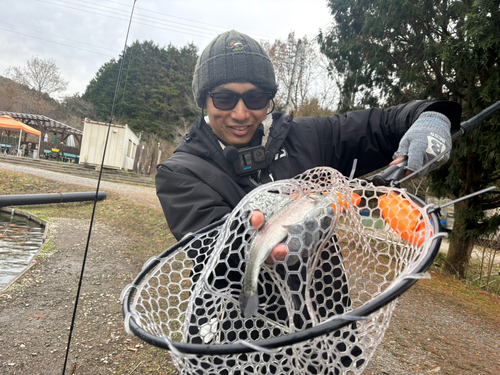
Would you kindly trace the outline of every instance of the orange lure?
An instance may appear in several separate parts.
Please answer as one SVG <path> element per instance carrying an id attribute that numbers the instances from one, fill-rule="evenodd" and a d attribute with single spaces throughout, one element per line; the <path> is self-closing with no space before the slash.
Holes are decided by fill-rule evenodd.
<path id="1" fill-rule="evenodd" d="M 337 200 L 341 208 L 341 209 L 345 209 L 348 207 L 348 203 L 343 197 L 340 193 L 337 192 Z M 356 206 L 360 203 L 361 199 L 361 198 L 358 194 L 354 193 L 351 193 L 351 200 L 353 205 Z"/>
<path id="2" fill-rule="evenodd" d="M 382 211 L 382 215 L 390 225 L 402 238 L 416 246 L 421 246 L 425 240 L 425 222 L 421 216 L 420 212 L 412 203 L 405 199 L 400 195 L 394 192 L 387 193 L 379 198 L 379 206 Z"/>

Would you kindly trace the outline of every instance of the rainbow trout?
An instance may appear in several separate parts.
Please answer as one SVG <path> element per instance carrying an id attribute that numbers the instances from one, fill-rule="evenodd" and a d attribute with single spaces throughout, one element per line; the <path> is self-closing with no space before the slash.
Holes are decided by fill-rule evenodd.
<path id="1" fill-rule="evenodd" d="M 240 308 L 245 318 L 251 317 L 258 310 L 258 279 L 261 267 L 263 263 L 271 253 L 273 247 L 278 244 L 284 242 L 289 232 L 290 228 L 296 224 L 304 221 L 307 217 L 316 214 L 315 210 L 328 195 L 313 194 L 311 195 L 306 195 L 293 199 L 271 217 L 258 232 L 253 241 L 248 252 L 245 273 L 243 277 L 242 288 L 239 300 L 240 304 Z"/>

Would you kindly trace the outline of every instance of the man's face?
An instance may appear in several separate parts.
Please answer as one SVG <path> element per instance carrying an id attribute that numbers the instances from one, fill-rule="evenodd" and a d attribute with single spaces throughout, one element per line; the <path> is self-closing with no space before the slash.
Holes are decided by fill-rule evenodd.
<path id="1" fill-rule="evenodd" d="M 269 101 L 264 108 L 257 110 L 249 110 L 241 97 L 233 110 L 222 110 L 215 108 L 211 97 L 207 94 L 206 104 L 206 108 L 211 128 L 218 138 L 226 144 L 239 148 L 246 146 L 250 141 L 261 123 L 265 119 L 269 106 Z M 263 91 L 249 82 L 234 82 L 218 86 L 209 92 L 214 93 L 225 92 L 243 94 L 248 92 Z"/>

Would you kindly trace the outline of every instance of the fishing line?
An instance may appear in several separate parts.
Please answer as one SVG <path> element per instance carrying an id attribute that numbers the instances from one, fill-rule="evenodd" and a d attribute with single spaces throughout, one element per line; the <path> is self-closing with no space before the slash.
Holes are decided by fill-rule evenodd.
<path id="1" fill-rule="evenodd" d="M 67 362 L 72 336 L 78 304 L 86 262 L 94 219 L 99 190 L 106 153 L 107 145 L 110 133 L 115 107 L 117 95 L 123 67 L 124 63 L 127 43 L 131 24 L 136 1 L 135 0 L 131 11 L 123 52 L 123 56 L 120 65 L 113 100 L 104 148 L 102 158 L 94 201 L 92 213 L 85 250 L 82 265 L 73 313 L 67 345 L 63 370 L 63 375 L 65 374 Z"/>

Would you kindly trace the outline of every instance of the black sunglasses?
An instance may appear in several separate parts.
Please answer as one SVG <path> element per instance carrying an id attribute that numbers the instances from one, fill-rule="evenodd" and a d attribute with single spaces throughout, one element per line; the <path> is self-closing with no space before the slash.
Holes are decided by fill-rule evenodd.
<path id="1" fill-rule="evenodd" d="M 212 99 L 214 107 L 220 110 L 230 110 L 234 109 L 241 98 L 242 98 L 245 105 L 249 110 L 259 110 L 265 108 L 268 103 L 272 98 L 272 93 L 263 91 L 252 91 L 241 94 L 230 92 L 207 92 Z"/>

